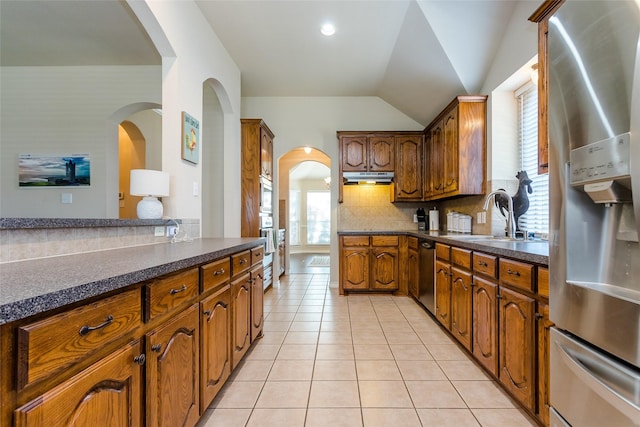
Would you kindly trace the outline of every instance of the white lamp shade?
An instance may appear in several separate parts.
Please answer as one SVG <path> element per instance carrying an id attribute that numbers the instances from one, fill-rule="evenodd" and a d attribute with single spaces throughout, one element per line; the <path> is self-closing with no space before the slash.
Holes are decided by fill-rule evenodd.
<path id="1" fill-rule="evenodd" d="M 169 196 L 169 173 L 155 170 L 137 169 L 130 170 L 130 194 L 137 196 L 147 196 L 164 197 Z"/>

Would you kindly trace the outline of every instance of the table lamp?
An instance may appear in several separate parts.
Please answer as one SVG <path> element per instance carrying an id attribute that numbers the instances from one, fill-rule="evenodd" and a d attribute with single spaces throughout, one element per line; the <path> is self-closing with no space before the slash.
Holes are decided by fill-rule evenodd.
<path id="1" fill-rule="evenodd" d="M 138 202 L 137 209 L 137 215 L 139 219 L 161 219 L 163 215 L 163 204 L 156 198 L 169 196 L 169 173 L 155 170 L 137 169 L 130 170 L 130 195 L 143 196 L 143 199 Z"/>

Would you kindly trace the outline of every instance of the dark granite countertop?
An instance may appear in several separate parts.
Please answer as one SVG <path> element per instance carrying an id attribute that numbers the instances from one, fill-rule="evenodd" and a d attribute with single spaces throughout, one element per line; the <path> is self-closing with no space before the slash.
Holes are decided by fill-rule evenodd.
<path id="1" fill-rule="evenodd" d="M 172 225 L 175 221 L 171 219 L 153 219 L 149 220 L 133 219 L 114 219 L 92 218 L 0 218 L 0 229 L 31 229 L 54 228 L 78 228 L 101 227 L 119 227 L 150 226 L 159 226 Z M 177 222 L 182 222 L 182 220 L 177 220 Z"/>
<path id="2" fill-rule="evenodd" d="M 541 240 L 519 241 L 504 241 L 497 239 L 493 239 L 489 236 L 478 236 L 459 234 L 451 234 L 451 235 L 435 232 L 412 230 L 403 231 L 357 230 L 351 230 L 347 231 L 339 231 L 337 235 L 410 235 L 421 239 L 443 243 L 490 254 L 515 259 L 520 261 L 534 263 L 548 267 L 549 242 Z"/>
<path id="3" fill-rule="evenodd" d="M 183 269 L 199 265 L 264 243 L 264 238 L 205 238 L 187 242 L 154 244 L 85 253 L 4 263 L 0 263 L 0 325 L 8 323 L 97 296 L 170 273 Z"/>

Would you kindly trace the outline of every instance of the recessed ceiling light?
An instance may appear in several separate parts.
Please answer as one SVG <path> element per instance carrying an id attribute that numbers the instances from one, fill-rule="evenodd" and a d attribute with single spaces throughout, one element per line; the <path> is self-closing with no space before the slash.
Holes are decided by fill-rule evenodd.
<path id="1" fill-rule="evenodd" d="M 326 36 L 330 36 L 334 34 L 336 30 L 335 29 L 334 25 L 329 23 L 325 23 L 327 24 L 322 25 L 321 29 L 321 33 Z"/>
<path id="2" fill-rule="evenodd" d="M 304 147 L 304 150 L 306 154 L 310 154 L 310 153 L 312 150 L 312 148 L 307 146 L 308 147 Z"/>

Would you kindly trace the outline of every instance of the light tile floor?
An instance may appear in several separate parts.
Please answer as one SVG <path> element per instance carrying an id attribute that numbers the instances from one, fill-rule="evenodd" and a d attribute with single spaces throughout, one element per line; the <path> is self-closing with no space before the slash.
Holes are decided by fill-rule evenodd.
<path id="1" fill-rule="evenodd" d="M 280 285 L 264 294 L 265 314 L 264 337 L 254 344 L 228 382 L 203 416 L 197 427 L 315 426 L 350 427 L 473 426 L 512 427 L 536 425 L 440 328 L 431 317 L 410 298 L 385 295 L 361 295 L 339 296 L 337 289 L 328 287 L 328 274 L 293 274 L 281 277 Z"/>

